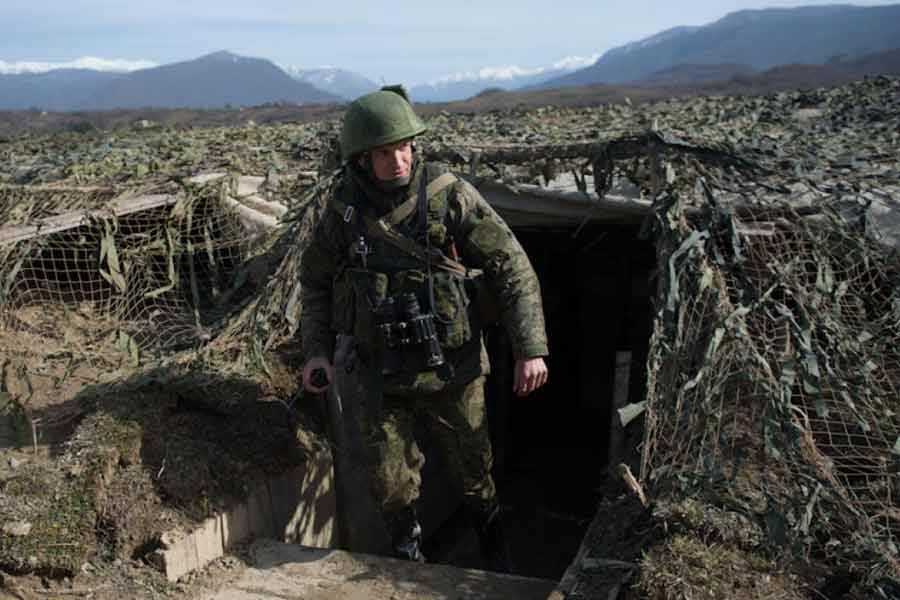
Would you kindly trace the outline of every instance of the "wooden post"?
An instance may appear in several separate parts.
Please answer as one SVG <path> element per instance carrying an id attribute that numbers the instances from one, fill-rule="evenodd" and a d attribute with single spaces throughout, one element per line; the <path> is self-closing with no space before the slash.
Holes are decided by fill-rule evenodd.
<path id="1" fill-rule="evenodd" d="M 611 412 L 610 422 L 608 464 L 610 469 L 614 472 L 615 468 L 622 460 L 624 453 L 623 447 L 625 438 L 624 429 L 619 416 L 619 410 L 628 404 L 630 383 L 630 376 L 632 357 L 632 351 L 616 351 L 613 397 L 613 404 Z"/>

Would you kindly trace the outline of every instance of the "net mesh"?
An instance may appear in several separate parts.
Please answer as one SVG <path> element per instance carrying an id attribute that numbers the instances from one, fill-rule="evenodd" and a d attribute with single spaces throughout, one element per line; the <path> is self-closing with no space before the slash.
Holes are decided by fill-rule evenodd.
<path id="1" fill-rule="evenodd" d="M 726 489 L 729 501 L 764 516 L 773 541 L 874 572 L 897 574 L 896 544 L 900 526 L 896 504 L 900 471 L 900 416 L 897 412 L 898 360 L 897 340 L 900 324 L 900 296 L 897 290 L 899 272 L 895 256 L 862 234 L 864 220 L 849 220 L 826 207 L 817 217 L 803 217 L 788 208 L 750 211 L 741 216 L 712 204 L 689 216 L 676 201 L 661 203 L 659 258 L 666 274 L 660 279 L 659 314 L 651 344 L 647 424 L 642 467 L 643 478 L 660 494 L 665 490 L 704 495 L 720 504 Z"/>
<path id="2" fill-rule="evenodd" d="M 3 205 L 34 207 L 27 222 L 40 224 L 5 230 L 7 238 L 3 241 L 0 298 L 4 326 L 16 328 L 17 313 L 29 307 L 48 305 L 78 306 L 115 320 L 120 334 L 129 338 L 139 348 L 173 348 L 203 336 L 203 327 L 215 319 L 220 300 L 247 253 L 249 240 L 234 211 L 224 209 L 222 198 L 227 182 L 223 182 L 161 194 L 141 195 L 141 210 L 128 203 L 128 195 L 118 205 L 131 211 L 95 207 L 108 205 L 112 199 L 109 191 L 39 191 L 31 196 L 23 188 L 3 187 Z"/>

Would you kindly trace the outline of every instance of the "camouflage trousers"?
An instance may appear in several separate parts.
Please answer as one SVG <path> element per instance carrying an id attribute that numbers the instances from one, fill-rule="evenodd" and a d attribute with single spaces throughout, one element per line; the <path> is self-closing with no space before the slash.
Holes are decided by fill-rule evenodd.
<path id="1" fill-rule="evenodd" d="M 468 509 L 477 514 L 488 513 L 496 504 L 496 489 L 491 475 L 492 457 L 484 399 L 484 375 L 465 385 L 411 398 L 383 394 L 379 411 L 361 411 L 361 429 L 370 465 L 371 488 L 376 501 L 383 514 L 390 514 L 412 505 L 420 495 L 421 473 L 425 458 L 415 438 L 416 431 L 422 431 L 436 447 L 445 464 L 452 483 Z"/>

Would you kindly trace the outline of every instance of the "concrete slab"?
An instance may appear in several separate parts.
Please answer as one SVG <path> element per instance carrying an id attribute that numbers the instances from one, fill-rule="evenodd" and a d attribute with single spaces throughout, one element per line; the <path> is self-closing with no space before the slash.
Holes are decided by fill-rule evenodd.
<path id="1" fill-rule="evenodd" d="M 176 529 L 165 533 L 161 536 L 160 543 L 161 547 L 152 553 L 149 557 L 150 562 L 162 571 L 169 581 L 176 581 L 185 574 L 201 566 L 197 558 L 197 550 L 193 538 L 187 533 Z"/>
<path id="2" fill-rule="evenodd" d="M 220 517 L 213 517 L 205 520 L 192 534 L 196 548 L 197 568 L 207 564 L 213 560 L 220 557 L 224 554 L 223 541 L 222 521 Z"/>
<path id="3" fill-rule="evenodd" d="M 234 545 L 249 539 L 252 535 L 250 524 L 249 508 L 247 503 L 239 503 L 231 508 L 222 515 L 222 523 L 223 545 L 224 549 L 231 549 Z"/>
<path id="4" fill-rule="evenodd" d="M 554 589 L 556 582 L 459 568 L 446 565 L 420 564 L 388 558 L 333 550 L 315 549 L 268 540 L 258 540 L 251 548 L 253 567 L 246 570 L 242 577 L 225 589 L 202 596 L 201 600 L 270 600 L 274 598 L 316 600 L 509 600 L 545 600 Z"/>
<path id="5" fill-rule="evenodd" d="M 213 560 L 223 555 L 223 525 L 222 518 L 217 516 L 205 520 L 195 529 L 189 533 L 178 530 L 173 530 L 165 533 L 160 537 L 161 547 L 150 556 L 150 561 L 163 571 L 169 581 L 176 581 L 189 572 L 201 568 Z"/>
<path id="6" fill-rule="evenodd" d="M 338 546 L 338 533 L 336 525 L 336 500 L 334 486 L 334 472 L 330 453 L 326 456 L 318 456 L 309 460 L 306 465 L 287 472 L 280 477 L 270 480 L 270 493 L 273 506 L 273 514 L 275 522 L 280 528 L 277 534 L 277 539 L 292 543 L 321 548 L 332 548 Z"/>

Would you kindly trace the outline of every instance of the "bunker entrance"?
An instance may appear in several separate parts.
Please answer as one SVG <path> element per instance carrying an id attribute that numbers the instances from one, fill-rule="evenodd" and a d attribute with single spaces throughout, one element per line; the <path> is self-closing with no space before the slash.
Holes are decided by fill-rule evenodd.
<path id="1" fill-rule="evenodd" d="M 574 557 L 601 498 L 609 467 L 634 457 L 640 433 L 633 424 L 624 438 L 609 435 L 614 403 L 640 402 L 645 396 L 646 362 L 652 323 L 652 275 L 656 259 L 653 243 L 640 239 L 638 225 L 592 225 L 578 229 L 574 227 L 516 229 L 515 233 L 530 257 L 541 282 L 550 348 L 548 385 L 523 399 L 512 393 L 514 358 L 504 332 L 499 327 L 487 334 L 493 369 L 486 389 L 495 455 L 495 476 L 510 525 L 509 537 L 518 569 L 524 574 L 559 579 Z"/>

